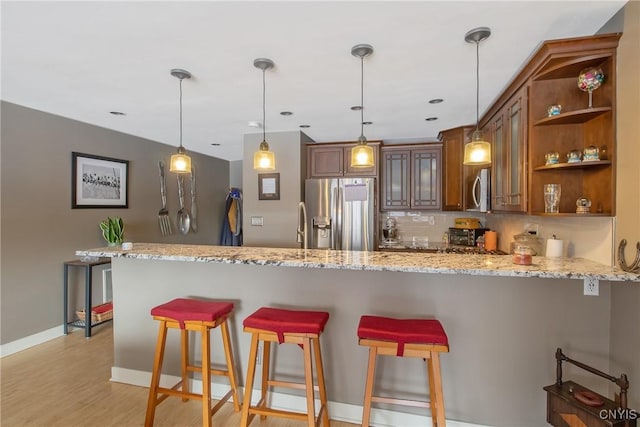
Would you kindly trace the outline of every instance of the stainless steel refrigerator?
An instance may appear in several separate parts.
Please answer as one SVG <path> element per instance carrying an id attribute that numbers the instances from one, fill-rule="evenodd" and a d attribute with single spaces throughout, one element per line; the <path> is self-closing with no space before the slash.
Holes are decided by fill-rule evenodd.
<path id="1" fill-rule="evenodd" d="M 371 251 L 375 250 L 377 239 L 377 227 L 376 218 L 377 214 L 375 178 L 330 178 L 328 179 L 306 179 L 305 184 L 305 202 L 307 213 L 307 224 L 309 248 L 324 248 L 340 250 L 354 250 Z"/>

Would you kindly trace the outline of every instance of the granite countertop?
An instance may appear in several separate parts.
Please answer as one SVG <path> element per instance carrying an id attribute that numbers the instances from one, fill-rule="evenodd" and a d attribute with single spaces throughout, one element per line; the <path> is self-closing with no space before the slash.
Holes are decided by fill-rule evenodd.
<path id="1" fill-rule="evenodd" d="M 562 258 L 550 259 L 542 257 L 533 257 L 533 265 L 525 266 L 513 264 L 511 255 L 446 254 L 386 252 L 337 251 L 333 250 L 249 247 L 143 243 L 134 243 L 131 250 L 109 247 L 75 251 L 77 255 L 84 256 L 215 263 L 258 265 L 374 271 L 386 271 L 493 276 L 559 278 L 564 279 L 582 279 L 592 277 L 600 280 L 617 281 L 640 282 L 640 274 L 629 273 L 603 264 L 580 258 Z"/>

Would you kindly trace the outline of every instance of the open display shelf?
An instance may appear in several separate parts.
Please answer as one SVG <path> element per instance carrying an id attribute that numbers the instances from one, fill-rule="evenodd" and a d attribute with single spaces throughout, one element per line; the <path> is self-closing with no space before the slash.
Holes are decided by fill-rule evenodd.
<path id="1" fill-rule="evenodd" d="M 594 36 L 546 42 L 534 57 L 530 84 L 529 111 L 531 122 L 528 148 L 529 170 L 529 189 L 528 212 L 535 215 L 556 216 L 615 216 L 615 139 L 616 51 L 620 33 Z M 545 153 L 557 152 L 563 160 L 572 149 L 582 151 L 588 146 L 606 147 L 608 159 L 545 165 Z M 605 76 L 604 81 L 592 94 L 592 107 L 589 107 L 589 94 L 578 88 L 578 76 L 582 69 L 599 66 Z M 543 186 L 550 183 L 561 184 L 560 214 L 544 214 Z M 592 203 L 591 209 L 593 213 L 575 214 L 576 200 L 581 197 L 588 197 Z M 547 116 L 548 106 L 560 104 L 563 112 L 553 116 Z"/>
<path id="2" fill-rule="evenodd" d="M 596 161 L 584 161 L 572 163 L 561 163 L 539 166 L 534 168 L 534 171 L 540 171 L 558 169 L 580 169 L 600 166 L 607 165 L 611 165 L 611 160 L 598 160 Z"/>

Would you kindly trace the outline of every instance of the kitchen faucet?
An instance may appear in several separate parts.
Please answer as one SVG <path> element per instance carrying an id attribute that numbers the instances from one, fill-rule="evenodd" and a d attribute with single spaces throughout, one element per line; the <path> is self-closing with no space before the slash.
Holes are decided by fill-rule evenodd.
<path id="1" fill-rule="evenodd" d="M 297 237 L 297 243 L 303 243 L 303 248 L 308 250 L 308 245 L 307 222 L 307 214 L 305 204 L 304 202 L 300 202 L 298 206 L 298 214 Z M 302 212 L 303 224 L 301 227 L 300 221 L 300 213 Z"/>

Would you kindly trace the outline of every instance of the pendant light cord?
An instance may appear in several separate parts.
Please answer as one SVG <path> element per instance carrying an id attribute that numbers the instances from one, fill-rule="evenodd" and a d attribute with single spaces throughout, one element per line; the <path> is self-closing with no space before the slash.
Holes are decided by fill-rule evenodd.
<path id="1" fill-rule="evenodd" d="M 476 131 L 479 131 L 479 41 L 476 41 Z"/>
<path id="2" fill-rule="evenodd" d="M 363 129 L 364 125 L 363 113 L 364 109 L 364 103 L 363 99 L 364 87 L 363 83 L 364 75 L 364 56 L 361 56 L 361 105 L 360 103 L 361 111 L 361 133 L 360 140 L 363 141 L 365 140 Z"/>
<path id="3" fill-rule="evenodd" d="M 180 107 L 179 122 L 180 129 L 179 138 L 180 147 L 182 148 L 183 147 L 182 142 L 182 135 L 183 121 L 182 100 L 182 85 L 183 77 L 178 80 L 180 81 L 179 86 L 179 103 Z"/>
<path id="4" fill-rule="evenodd" d="M 263 113 L 263 142 L 266 141 L 266 122 L 265 124 L 266 118 L 265 119 L 266 114 L 265 112 L 266 110 L 265 104 L 266 94 L 265 96 L 266 88 L 265 69 L 263 69 L 263 107 L 262 105 Z"/>

